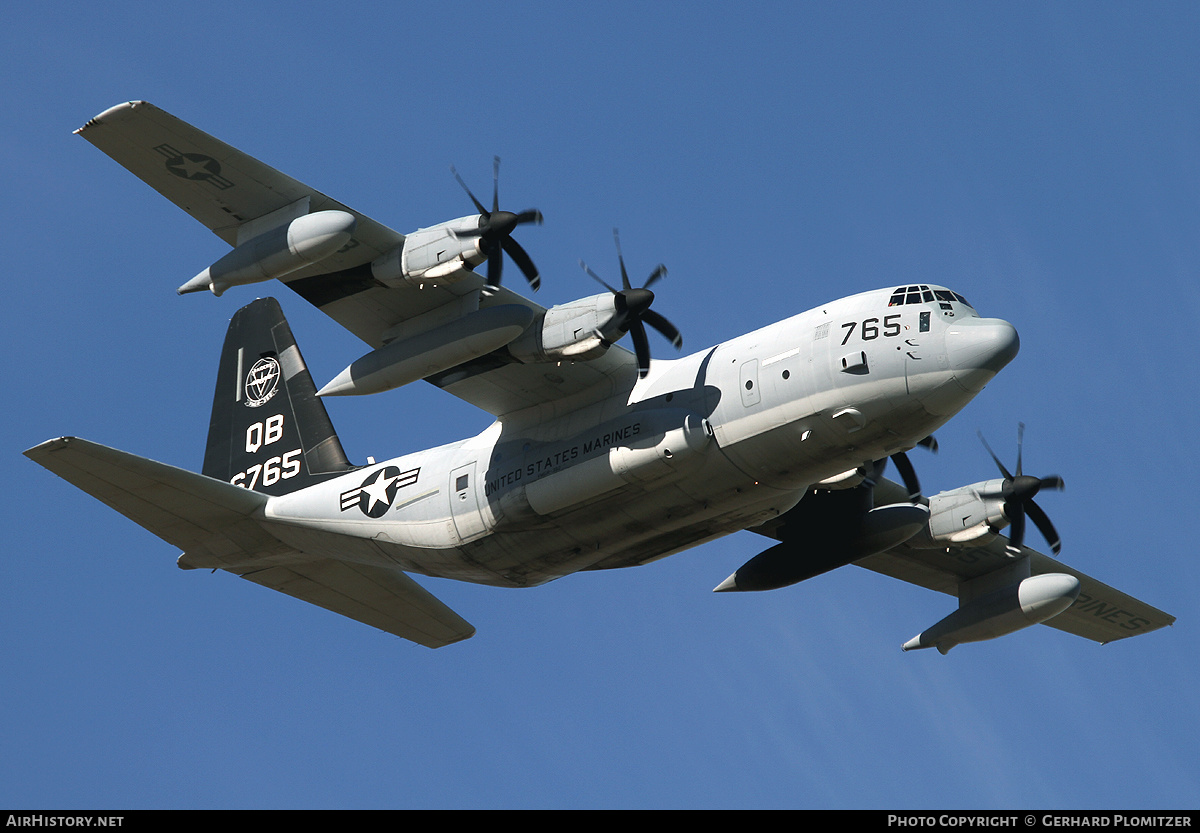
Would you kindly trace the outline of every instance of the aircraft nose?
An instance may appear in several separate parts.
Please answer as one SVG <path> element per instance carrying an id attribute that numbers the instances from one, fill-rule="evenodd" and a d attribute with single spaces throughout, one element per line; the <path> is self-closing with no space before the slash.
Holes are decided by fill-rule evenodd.
<path id="1" fill-rule="evenodd" d="M 954 323 L 946 332 L 946 351 L 956 380 L 969 390 L 978 392 L 1006 365 L 1016 356 L 1019 350 L 1019 337 L 1014 327 L 1006 321 L 999 319 L 966 319 Z"/>

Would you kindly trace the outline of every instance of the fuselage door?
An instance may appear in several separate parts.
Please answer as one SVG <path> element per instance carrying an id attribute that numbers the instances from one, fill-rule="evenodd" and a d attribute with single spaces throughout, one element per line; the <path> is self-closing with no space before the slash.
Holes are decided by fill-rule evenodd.
<path id="1" fill-rule="evenodd" d="M 910 381 L 914 375 L 926 372 L 932 369 L 927 361 L 928 349 L 922 346 L 931 339 L 930 333 L 932 326 L 932 311 L 920 310 L 917 321 L 918 325 L 915 330 L 909 329 L 904 333 L 905 337 L 903 347 L 906 384 L 906 391 L 911 394 L 913 389 Z"/>
<path id="2" fill-rule="evenodd" d="M 475 472 L 476 464 L 473 462 L 453 470 L 450 475 L 449 489 L 453 522 L 460 539 L 464 542 L 477 538 L 487 530 L 480 510 L 478 492 L 475 482 Z"/>
<path id="3" fill-rule="evenodd" d="M 742 363 L 740 367 L 740 390 L 744 407 L 751 407 L 760 403 L 761 399 L 761 394 L 759 386 L 759 359 L 750 359 Z"/>

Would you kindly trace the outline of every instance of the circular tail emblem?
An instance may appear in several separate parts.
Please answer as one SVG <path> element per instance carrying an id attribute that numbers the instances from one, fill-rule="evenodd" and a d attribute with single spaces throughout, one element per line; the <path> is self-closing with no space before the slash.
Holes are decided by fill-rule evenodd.
<path id="1" fill-rule="evenodd" d="M 281 373 L 278 361 L 274 357 L 268 356 L 259 359 L 252 367 L 246 378 L 244 387 L 247 407 L 259 407 L 268 401 L 276 394 Z"/>

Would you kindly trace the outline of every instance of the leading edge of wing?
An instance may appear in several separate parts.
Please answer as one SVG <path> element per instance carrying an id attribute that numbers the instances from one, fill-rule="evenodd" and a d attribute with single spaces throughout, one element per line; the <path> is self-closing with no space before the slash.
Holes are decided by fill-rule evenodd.
<path id="1" fill-rule="evenodd" d="M 257 521 L 270 497 L 189 471 L 78 438 L 64 437 L 45 442 L 24 452 L 26 456 L 127 517 L 165 541 L 185 550 L 178 563 L 183 568 L 209 567 L 218 568 L 433 649 L 473 636 L 474 628 L 405 573 L 311 556 L 277 539 Z"/>

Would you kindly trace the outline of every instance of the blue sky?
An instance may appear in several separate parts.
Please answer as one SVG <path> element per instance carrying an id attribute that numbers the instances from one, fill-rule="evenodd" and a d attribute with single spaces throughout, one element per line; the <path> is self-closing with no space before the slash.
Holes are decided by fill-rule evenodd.
<path id="1" fill-rule="evenodd" d="M 5 276 L 4 552 L 0 567 L 0 806 L 50 808 L 332 807 L 1195 808 L 1200 805 L 1194 510 L 1200 287 L 1200 8 L 1186 3 L 625 4 L 461 3 L 452 6 L 220 2 L 192 9 L 153 3 L 13 8 L 0 35 Z M 472 641 L 432 652 L 226 575 L 178 571 L 172 548 L 28 461 L 18 452 L 49 437 L 71 433 L 185 467 L 199 468 L 219 347 L 229 315 L 260 293 L 279 296 L 316 378 L 326 381 L 363 351 L 354 339 L 278 285 L 177 298 L 173 289 L 227 251 L 219 240 L 70 131 L 113 104 L 146 99 L 402 232 L 469 212 L 449 165 L 485 194 L 494 154 L 501 155 L 503 202 L 543 210 L 547 224 L 518 234 L 542 270 L 544 306 L 595 292 L 577 260 L 612 275 L 611 228 L 619 226 L 631 273 L 669 265 L 657 302 L 694 351 L 845 294 L 914 282 L 947 284 L 1021 332 L 1021 355 L 939 435 L 940 455 L 913 454 L 928 493 L 993 477 L 977 429 L 1011 462 L 1018 421 L 1026 421 L 1026 470 L 1063 475 L 1068 490 L 1041 499 L 1065 540 L 1062 559 L 1179 617 L 1173 629 L 1103 647 L 1044 627 L 952 651 L 901 654 L 900 644 L 953 609 L 953 599 L 849 567 L 780 592 L 714 595 L 708 591 L 765 544 L 745 532 L 640 569 L 573 576 L 534 590 L 511 591 L 434 581 L 425 584 L 479 629 Z M 480 432 L 487 416 L 425 384 L 332 403 L 329 410 L 352 459 L 392 456 Z"/>

